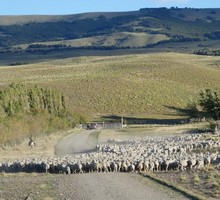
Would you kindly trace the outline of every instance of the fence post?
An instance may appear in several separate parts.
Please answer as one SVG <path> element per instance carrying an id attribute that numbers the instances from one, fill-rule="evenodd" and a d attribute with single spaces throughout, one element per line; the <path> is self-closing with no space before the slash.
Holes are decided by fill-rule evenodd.
<path id="1" fill-rule="evenodd" d="M 121 128 L 123 128 L 123 117 L 121 117 Z"/>

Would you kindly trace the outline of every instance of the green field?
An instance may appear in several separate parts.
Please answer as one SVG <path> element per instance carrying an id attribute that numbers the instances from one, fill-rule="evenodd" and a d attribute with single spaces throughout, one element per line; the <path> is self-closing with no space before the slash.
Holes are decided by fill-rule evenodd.
<path id="1" fill-rule="evenodd" d="M 30 84 L 37 84 L 44 87 L 56 88 L 63 92 L 66 97 L 67 105 L 73 110 L 84 114 L 93 119 L 97 117 L 109 115 L 119 115 L 158 118 L 174 118 L 180 115 L 176 111 L 169 108 L 170 107 L 182 108 L 186 106 L 189 101 L 195 98 L 200 90 L 207 88 L 220 88 L 220 57 L 199 56 L 186 54 L 172 53 L 152 53 L 150 54 L 142 54 L 115 56 L 87 56 L 57 60 L 32 64 L 9 67 L 0 67 L 0 84 L 2 88 L 12 83 L 12 82 Z"/>

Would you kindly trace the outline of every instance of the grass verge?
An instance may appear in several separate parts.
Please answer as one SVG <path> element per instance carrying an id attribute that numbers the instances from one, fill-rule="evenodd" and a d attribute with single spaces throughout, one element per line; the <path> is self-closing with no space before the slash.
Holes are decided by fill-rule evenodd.
<path id="1" fill-rule="evenodd" d="M 178 185 L 176 185 L 164 179 L 160 178 L 157 177 L 152 174 L 148 173 L 147 174 L 145 173 L 141 173 L 142 176 L 150 179 L 171 189 L 180 193 L 194 200 L 206 200 L 207 198 L 199 194 L 195 194 L 195 193 L 189 190 Z"/>

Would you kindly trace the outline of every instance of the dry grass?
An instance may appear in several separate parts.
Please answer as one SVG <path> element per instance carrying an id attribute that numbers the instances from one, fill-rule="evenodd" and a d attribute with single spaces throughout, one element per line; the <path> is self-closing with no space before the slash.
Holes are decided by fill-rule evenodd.
<path id="1" fill-rule="evenodd" d="M 216 57 L 207 57 L 183 54 L 171 53 L 157 53 L 153 54 L 144 54 L 120 56 L 82 57 L 58 60 L 15 67 L 4 67 L 0 68 L 0 84 L 2 88 L 13 82 L 21 82 L 29 84 L 37 84 L 41 86 L 55 88 L 63 91 L 67 99 L 67 104 L 74 110 L 87 114 L 91 117 L 110 114 L 122 114 L 144 116 L 158 115 L 175 116 L 176 112 L 167 108 L 171 106 L 183 108 L 187 104 L 189 100 L 195 98 L 199 90 L 206 88 L 219 88 L 220 82 L 220 72 L 219 68 L 220 62 L 220 58 Z"/>
<path id="2" fill-rule="evenodd" d="M 154 176 L 161 178 L 164 180 L 169 181 L 170 183 L 175 185 L 175 186 L 183 188 L 185 190 L 193 192 L 196 194 L 201 195 L 205 197 L 205 199 L 219 199 L 220 195 L 220 185 L 219 172 L 220 168 L 216 166 L 209 166 L 211 167 L 206 167 L 200 170 L 196 170 L 196 173 L 194 170 L 190 171 L 181 172 L 177 171 L 172 171 L 165 173 L 155 173 Z"/>
<path id="3" fill-rule="evenodd" d="M 102 143 L 102 142 L 106 142 L 111 139 L 120 140 L 125 140 L 129 138 L 133 139 L 137 137 L 148 137 L 174 135 L 181 134 L 185 133 L 190 130 L 197 130 L 197 128 L 201 128 L 205 125 L 203 124 L 188 124 L 186 125 L 181 125 L 163 126 L 159 126 L 161 125 L 155 126 L 142 127 L 138 128 L 139 127 L 133 128 L 128 128 L 120 129 L 112 130 L 114 129 L 107 130 L 109 129 L 105 129 L 100 132 L 98 136 L 98 141 Z"/>
<path id="4" fill-rule="evenodd" d="M 28 136 L 24 137 L 22 142 L 18 144 L 11 146 L 13 145 L 5 145 L 0 147 L 0 162 L 3 161 L 9 160 L 24 159 L 36 157 L 39 157 L 54 156 L 54 147 L 58 142 L 60 140 L 67 135 L 76 133 L 76 130 L 69 130 L 71 131 L 56 132 L 52 134 L 46 135 L 47 134 L 43 135 L 42 134 L 34 137 L 35 139 L 36 145 L 33 149 L 28 146 L 29 138 Z"/>
<path id="5" fill-rule="evenodd" d="M 193 180 L 194 184 L 197 185 L 200 183 L 200 177 L 196 174 L 195 173 Z"/>

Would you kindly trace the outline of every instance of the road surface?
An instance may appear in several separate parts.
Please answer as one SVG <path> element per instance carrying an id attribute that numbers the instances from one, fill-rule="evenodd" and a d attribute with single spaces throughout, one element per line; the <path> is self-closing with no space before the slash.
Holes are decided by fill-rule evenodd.
<path id="1" fill-rule="evenodd" d="M 173 199 L 178 200 L 189 199 L 171 190 L 137 174 L 133 173 L 113 173 L 98 173 L 76 174 L 65 176 L 56 180 L 54 186 L 57 193 L 59 199 L 72 200 L 70 199 L 79 200 L 144 200 L 168 200 Z M 55 153 L 60 156 L 89 152 L 94 150 L 96 142 L 91 143 L 90 138 L 90 134 L 92 134 L 97 130 L 83 130 L 75 134 L 71 135 L 65 138 L 58 143 L 55 147 Z"/>

